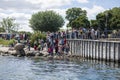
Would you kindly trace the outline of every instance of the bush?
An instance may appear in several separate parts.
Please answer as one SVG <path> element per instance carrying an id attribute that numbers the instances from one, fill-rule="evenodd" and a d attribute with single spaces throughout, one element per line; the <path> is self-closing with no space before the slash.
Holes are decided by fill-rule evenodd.
<path id="1" fill-rule="evenodd" d="M 45 42 L 46 38 L 46 34 L 44 34 L 40 32 L 36 32 L 33 34 L 32 35 L 30 39 L 31 40 L 30 44 L 31 42 L 31 46 L 33 46 L 35 41 L 37 41 L 37 44 L 39 39 L 43 39 Z"/>
<path id="2" fill-rule="evenodd" d="M 0 44 L 3 45 L 11 45 L 15 43 L 15 40 L 13 39 L 9 40 L 5 40 L 1 38 L 0 39 Z"/>
<path id="3" fill-rule="evenodd" d="M 9 40 L 8 45 L 14 45 L 15 41 L 16 40 L 13 39 Z"/>

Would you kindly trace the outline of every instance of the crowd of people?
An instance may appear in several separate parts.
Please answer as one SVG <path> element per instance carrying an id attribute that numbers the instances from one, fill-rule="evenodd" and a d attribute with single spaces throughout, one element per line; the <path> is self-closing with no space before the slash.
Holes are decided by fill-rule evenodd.
<path id="1" fill-rule="evenodd" d="M 98 39 L 100 37 L 100 33 L 99 30 L 96 30 L 96 32 L 93 28 L 88 30 L 87 30 L 84 28 L 80 28 L 80 30 L 72 29 L 74 30 L 68 31 L 69 30 L 65 31 L 53 32 L 47 32 L 46 35 L 46 41 L 45 41 L 42 39 L 36 40 L 34 43 L 34 50 L 43 50 L 45 46 L 46 49 L 47 47 L 48 52 L 50 55 L 54 55 L 54 52 L 56 56 L 57 55 L 68 54 L 69 53 L 70 47 L 66 40 L 67 39 Z"/>
<path id="2" fill-rule="evenodd" d="M 66 38 L 63 34 L 57 35 L 58 34 L 48 32 L 46 35 L 46 41 L 42 40 L 44 39 L 39 39 L 37 43 L 37 41 L 34 42 L 34 50 L 44 50 L 42 49 L 46 48 L 49 54 L 49 55 L 53 56 L 54 55 L 61 55 L 66 54 L 67 55 L 68 54 L 70 49 L 69 45 L 66 40 Z"/>
<path id="3" fill-rule="evenodd" d="M 101 32 L 100 29 L 89 28 L 89 29 L 84 28 L 80 28 L 78 29 L 73 29 L 64 31 L 50 32 L 49 31 L 45 33 L 46 35 L 46 40 L 44 41 L 43 39 L 39 39 L 34 42 L 34 50 L 39 50 L 39 51 L 44 49 L 45 48 L 46 48 L 50 56 L 51 55 L 55 55 L 53 54 L 57 55 L 68 54 L 70 50 L 70 48 L 69 44 L 68 44 L 66 39 L 92 39 L 94 40 L 103 38 L 107 38 L 108 36 L 108 31 L 106 30 Z M 0 36 L 3 38 L 10 40 L 8 39 L 12 38 L 10 39 L 15 38 L 17 38 L 18 42 L 20 42 L 20 40 L 25 40 L 28 42 L 26 42 L 28 46 L 29 51 L 30 50 L 30 46 L 31 46 L 30 40 L 29 40 L 27 35 L 25 34 L 1 34 Z M 119 39 L 120 37 L 120 30 L 116 32 L 113 32 L 113 36 L 115 39 L 116 35 Z"/>
<path id="4" fill-rule="evenodd" d="M 10 33 L 0 33 L 0 38 L 7 40 L 14 39 L 18 40 L 17 39 L 19 38 L 21 40 L 27 40 L 28 36 L 28 35 L 24 33 L 25 34 L 19 33 L 20 34 Z"/>
<path id="5" fill-rule="evenodd" d="M 105 32 L 102 32 L 98 29 L 95 30 L 94 28 L 88 28 L 90 29 L 82 28 L 79 29 L 75 29 L 63 31 L 51 32 L 44 33 L 46 34 L 46 41 L 42 40 L 44 39 L 38 40 L 38 42 L 35 41 L 34 44 L 34 49 L 37 50 L 43 50 L 45 46 L 47 48 L 48 52 L 50 55 L 55 55 L 52 53 L 55 53 L 57 55 L 68 54 L 70 49 L 70 47 L 66 40 L 67 39 L 94 39 L 107 38 L 108 36 L 107 32 L 103 31 Z M 120 36 L 120 34 L 117 35 Z"/>

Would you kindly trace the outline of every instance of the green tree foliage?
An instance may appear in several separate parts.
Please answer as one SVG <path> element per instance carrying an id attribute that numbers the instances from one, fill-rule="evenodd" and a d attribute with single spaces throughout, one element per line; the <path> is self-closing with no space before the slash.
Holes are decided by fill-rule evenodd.
<path id="1" fill-rule="evenodd" d="M 5 32 L 5 29 L 2 27 L 0 27 L 0 32 Z"/>
<path id="2" fill-rule="evenodd" d="M 31 41 L 31 46 L 33 46 L 35 41 L 37 41 L 37 43 L 39 39 L 43 39 L 45 42 L 46 38 L 46 34 L 40 33 L 42 32 L 36 31 L 38 32 L 34 32 L 34 35 L 33 33 L 30 39 Z"/>
<path id="3" fill-rule="evenodd" d="M 82 15 L 80 16 L 73 21 L 72 20 L 71 24 L 73 28 L 85 27 L 86 28 L 90 26 L 90 24 L 87 17 L 84 15 Z"/>
<path id="4" fill-rule="evenodd" d="M 98 28 L 98 24 L 97 20 L 93 20 L 89 21 L 91 22 L 91 27 L 95 28 L 93 29 L 98 29 L 99 27 Z"/>
<path id="5" fill-rule="evenodd" d="M 81 9 L 82 8 L 78 8 L 74 7 L 75 8 L 71 8 L 66 11 L 66 18 L 69 22 L 69 27 L 70 25 L 73 29 L 74 27 L 77 28 L 82 26 L 83 28 L 86 24 L 87 21 L 89 25 L 89 22 L 86 16 L 86 11 Z"/>
<path id="6" fill-rule="evenodd" d="M 1 22 L 0 23 L 1 27 L 5 29 L 6 31 L 6 32 L 10 33 L 11 32 L 19 30 L 18 29 L 18 24 L 14 22 L 16 20 L 14 18 L 6 17 L 8 18 L 3 18 Z"/>
<path id="7" fill-rule="evenodd" d="M 55 31 L 60 30 L 58 29 L 64 25 L 64 21 L 62 17 L 63 16 L 61 16 L 58 14 L 52 11 L 45 11 L 43 12 L 39 12 L 32 15 L 32 17 L 29 22 L 30 23 L 30 27 L 35 31 L 46 31 L 44 32 L 51 31 Z"/>
<path id="8" fill-rule="evenodd" d="M 72 21 L 76 19 L 77 18 L 82 15 L 86 15 L 86 11 L 81 9 L 82 8 L 78 8 L 74 7 L 75 8 L 71 8 L 66 11 L 66 15 L 67 13 L 66 18 L 67 20 Z"/>
<path id="9" fill-rule="evenodd" d="M 103 30 L 105 29 L 103 28 L 108 28 L 109 30 L 116 29 L 120 29 L 120 7 L 116 7 L 114 8 L 109 10 L 103 11 L 105 12 L 99 13 L 96 17 L 96 19 L 98 23 L 98 27 L 99 27 Z"/>

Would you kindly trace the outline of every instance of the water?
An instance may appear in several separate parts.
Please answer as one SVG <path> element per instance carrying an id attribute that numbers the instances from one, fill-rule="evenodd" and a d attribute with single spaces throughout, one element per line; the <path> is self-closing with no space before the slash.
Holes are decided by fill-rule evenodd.
<path id="1" fill-rule="evenodd" d="M 120 69 L 118 65 L 117 64 L 101 62 L 96 61 L 80 60 L 73 60 L 69 61 L 65 60 L 45 60 L 30 58 L 21 58 L 9 56 L 0 56 L 0 80 L 120 80 Z"/>

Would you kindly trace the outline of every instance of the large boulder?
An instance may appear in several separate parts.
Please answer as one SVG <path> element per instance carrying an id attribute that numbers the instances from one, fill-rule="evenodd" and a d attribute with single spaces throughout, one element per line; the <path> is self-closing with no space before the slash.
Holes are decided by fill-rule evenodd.
<path id="1" fill-rule="evenodd" d="M 14 48 L 15 49 L 18 56 L 25 56 L 25 53 L 24 49 L 25 45 L 21 43 L 17 43 Z"/>
<path id="2" fill-rule="evenodd" d="M 25 47 L 25 45 L 21 43 L 17 43 L 14 48 L 16 49 L 14 50 L 23 50 Z"/>

